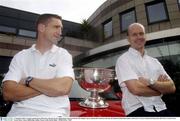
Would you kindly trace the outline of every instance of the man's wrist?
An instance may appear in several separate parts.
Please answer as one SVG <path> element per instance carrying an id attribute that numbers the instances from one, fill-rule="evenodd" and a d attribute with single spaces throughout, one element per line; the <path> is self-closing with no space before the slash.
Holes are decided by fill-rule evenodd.
<path id="1" fill-rule="evenodd" d="M 33 79 L 33 77 L 30 76 L 26 78 L 25 83 L 25 84 L 28 88 L 30 83 Z"/>
<path id="2" fill-rule="evenodd" d="M 149 80 L 149 86 L 153 86 L 155 83 L 155 79 L 154 81 L 151 77 Z"/>

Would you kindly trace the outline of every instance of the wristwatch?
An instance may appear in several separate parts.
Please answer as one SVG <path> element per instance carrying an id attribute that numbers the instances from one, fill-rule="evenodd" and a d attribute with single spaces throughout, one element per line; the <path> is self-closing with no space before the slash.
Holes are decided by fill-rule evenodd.
<path id="1" fill-rule="evenodd" d="M 150 86 L 154 85 L 155 84 L 155 80 L 151 79 L 149 79 L 149 82 Z"/>
<path id="2" fill-rule="evenodd" d="M 25 83 L 26 86 L 29 87 L 29 83 L 33 80 L 33 77 L 30 76 L 26 78 Z"/>

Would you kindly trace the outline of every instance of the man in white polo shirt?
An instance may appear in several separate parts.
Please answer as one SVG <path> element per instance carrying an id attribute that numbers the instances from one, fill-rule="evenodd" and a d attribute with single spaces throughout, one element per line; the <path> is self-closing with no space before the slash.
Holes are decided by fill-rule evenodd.
<path id="1" fill-rule="evenodd" d="M 116 66 L 116 72 L 119 84 L 121 88 L 122 92 L 122 105 L 127 116 L 175 116 L 169 111 L 168 111 L 165 104 L 161 98 L 162 94 L 173 93 L 175 92 L 175 86 L 172 80 L 169 76 L 165 71 L 163 67 L 158 60 L 152 57 L 148 56 L 145 50 L 145 45 L 146 41 L 145 36 L 145 30 L 143 25 L 138 23 L 134 23 L 129 26 L 128 31 L 128 40 L 130 44 L 130 46 L 129 50 L 120 56 L 117 61 Z"/>
<path id="2" fill-rule="evenodd" d="M 36 24 L 37 34 L 37 39 L 36 44 L 32 45 L 32 47 L 28 49 L 23 50 L 15 55 L 9 67 L 9 70 L 5 77 L 3 81 L 3 96 L 5 100 L 14 102 L 10 111 L 7 116 L 15 117 L 16 116 L 20 117 L 24 116 L 37 117 L 49 117 L 70 116 L 70 104 L 68 96 L 74 79 L 74 72 L 72 66 L 72 57 L 65 49 L 55 46 L 60 39 L 62 32 L 63 25 L 62 24 L 62 20 L 60 16 L 53 14 L 42 14 L 38 19 Z"/>

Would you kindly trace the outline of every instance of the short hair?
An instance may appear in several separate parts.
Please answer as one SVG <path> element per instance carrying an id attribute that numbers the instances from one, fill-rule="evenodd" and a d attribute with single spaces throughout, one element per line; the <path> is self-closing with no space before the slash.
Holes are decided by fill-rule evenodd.
<path id="1" fill-rule="evenodd" d="M 145 30 L 144 26 L 140 23 L 133 23 L 129 25 L 128 28 L 127 32 L 127 36 L 129 36 L 129 31 L 132 26 L 136 25 L 140 26 Z"/>
<path id="2" fill-rule="evenodd" d="M 58 15 L 54 14 L 43 14 L 39 16 L 36 22 L 36 31 L 38 26 L 41 22 L 41 24 L 45 24 L 46 25 L 49 21 L 51 18 L 56 18 L 61 20 L 62 22 L 62 17 Z"/>

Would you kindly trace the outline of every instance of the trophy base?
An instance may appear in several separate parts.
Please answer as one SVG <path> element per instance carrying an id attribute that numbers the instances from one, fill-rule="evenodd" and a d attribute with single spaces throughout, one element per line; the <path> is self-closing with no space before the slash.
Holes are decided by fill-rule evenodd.
<path id="1" fill-rule="evenodd" d="M 106 108 L 110 105 L 108 103 L 103 100 L 103 99 L 99 97 L 99 99 L 93 99 L 92 101 L 92 98 L 87 98 L 86 100 L 79 103 L 80 106 L 88 108 Z"/>

